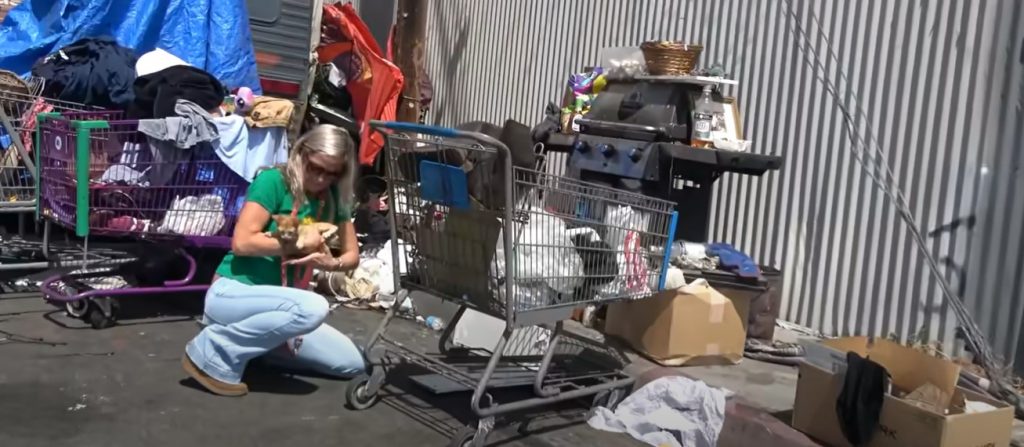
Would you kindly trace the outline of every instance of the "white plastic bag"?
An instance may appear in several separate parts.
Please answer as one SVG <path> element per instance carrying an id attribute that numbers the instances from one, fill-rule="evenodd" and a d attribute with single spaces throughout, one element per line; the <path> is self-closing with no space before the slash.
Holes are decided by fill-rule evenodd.
<path id="1" fill-rule="evenodd" d="M 395 243 L 391 240 L 389 240 L 377 251 L 376 258 L 388 265 L 388 268 L 393 268 L 395 261 L 393 258 L 393 249 L 392 244 Z M 398 242 L 399 246 L 399 257 L 398 261 L 400 274 L 404 274 L 408 273 L 408 264 L 407 260 L 409 259 L 408 248 L 408 244 L 399 238 Z"/>
<path id="2" fill-rule="evenodd" d="M 618 274 L 615 280 L 603 287 L 599 293 L 606 298 L 643 295 L 651 292 L 651 276 L 646 261 L 646 256 L 641 245 L 640 237 L 648 227 L 650 214 L 639 212 L 628 206 L 616 206 L 608 209 L 605 215 L 604 223 L 608 229 L 603 241 L 616 252 L 616 263 L 618 267 Z"/>
<path id="3" fill-rule="evenodd" d="M 514 237 L 516 249 L 516 268 L 514 272 L 516 291 L 515 301 L 517 310 L 525 310 L 555 304 L 559 299 L 559 295 L 571 296 L 580 284 L 583 273 L 582 261 L 570 237 L 565 223 L 559 218 L 535 206 L 528 211 L 529 220 Z M 495 256 L 495 261 L 492 265 L 492 277 L 507 280 L 504 262 L 503 236 L 499 235 Z M 493 286 L 501 299 L 506 299 L 502 280 Z"/>
<path id="4" fill-rule="evenodd" d="M 226 222 L 224 215 L 225 210 L 222 197 L 216 195 L 208 194 L 199 197 L 193 196 L 175 198 L 164 218 L 163 222 L 158 231 L 190 236 L 211 236 L 216 234 L 222 229 Z"/>
<path id="5" fill-rule="evenodd" d="M 713 388 L 702 382 L 679 376 L 667 376 L 651 382 L 624 399 L 614 411 L 603 407 L 596 407 L 588 418 L 588 424 L 595 429 L 616 433 L 627 433 L 635 439 L 651 446 L 698 447 L 716 447 L 725 418 L 726 400 L 731 393 L 725 390 Z"/>

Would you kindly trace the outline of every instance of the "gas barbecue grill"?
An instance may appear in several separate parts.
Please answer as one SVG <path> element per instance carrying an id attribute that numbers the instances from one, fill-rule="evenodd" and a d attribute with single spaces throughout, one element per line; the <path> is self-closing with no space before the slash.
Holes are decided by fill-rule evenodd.
<path id="1" fill-rule="evenodd" d="M 568 164 L 568 175 L 584 181 L 594 182 L 675 202 L 682 218 L 675 234 L 676 240 L 703 241 L 708 240 L 712 185 L 723 173 L 730 172 L 745 175 L 759 176 L 770 170 L 780 169 L 781 156 L 690 147 L 691 111 L 705 84 L 721 82 L 693 77 L 642 77 L 629 81 L 610 81 L 606 90 L 595 99 L 589 112 L 576 122 L 580 125 L 580 133 L 570 140 L 562 139 L 563 149 L 571 151 Z M 550 149 L 557 150 L 559 137 L 553 135 L 548 144 Z M 722 103 L 722 96 L 716 91 L 712 97 Z"/>

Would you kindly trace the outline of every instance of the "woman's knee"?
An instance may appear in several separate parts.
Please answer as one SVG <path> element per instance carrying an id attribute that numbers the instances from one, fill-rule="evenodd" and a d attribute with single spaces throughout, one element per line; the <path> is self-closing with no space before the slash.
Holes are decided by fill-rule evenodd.
<path id="1" fill-rule="evenodd" d="M 313 330 L 320 326 L 325 320 L 329 312 L 329 306 L 325 298 L 312 292 L 303 291 L 305 296 L 295 302 L 295 305 L 292 310 L 298 320 L 298 324 L 309 331 Z"/>
<path id="2" fill-rule="evenodd" d="M 321 373 L 341 378 L 349 378 L 359 374 L 365 371 L 365 364 L 361 356 L 347 357 L 340 357 L 326 365 L 325 371 L 321 371 Z"/>
<path id="3" fill-rule="evenodd" d="M 363 372 L 366 368 L 362 351 L 354 344 L 352 340 L 333 327 L 324 324 L 304 338 L 304 343 L 299 355 L 305 363 L 313 367 L 318 373 L 341 378 L 348 378 Z"/>

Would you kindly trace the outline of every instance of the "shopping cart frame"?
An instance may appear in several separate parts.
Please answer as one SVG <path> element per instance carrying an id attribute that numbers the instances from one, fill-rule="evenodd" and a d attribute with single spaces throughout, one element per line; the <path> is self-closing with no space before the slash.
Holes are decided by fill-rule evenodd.
<path id="1" fill-rule="evenodd" d="M 56 305 L 63 305 L 70 316 L 87 320 L 95 330 L 109 327 L 116 323 L 117 299 L 131 295 L 148 295 L 174 293 L 200 293 L 209 289 L 209 284 L 197 283 L 198 262 L 195 255 L 184 248 L 209 248 L 226 249 L 230 247 L 230 233 L 237 215 L 222 211 L 223 222 L 216 235 L 193 235 L 154 232 L 139 229 L 121 230 L 106 228 L 94 228 L 91 219 L 98 212 L 143 212 L 139 209 L 122 208 L 118 205 L 97 206 L 96 192 L 103 189 L 91 182 L 92 154 L 103 149 L 98 143 L 108 140 L 145 141 L 136 129 L 139 120 L 123 119 L 120 111 L 99 110 L 79 113 L 45 113 L 37 116 L 36 153 L 36 218 L 44 221 L 48 229 L 53 222 L 84 239 L 85 255 L 89 254 L 90 236 L 104 236 L 127 240 L 138 240 L 168 243 L 173 242 L 175 251 L 188 264 L 181 278 L 168 279 L 157 285 L 127 285 L 117 288 L 95 288 L 85 283 L 84 279 L 117 276 L 119 263 L 137 261 L 142 256 L 126 252 L 118 258 L 106 257 L 81 263 L 82 271 L 52 276 L 42 281 L 41 290 L 46 301 Z M 145 190 L 155 192 L 164 203 L 170 201 L 170 193 L 189 195 L 219 190 L 236 199 L 243 198 L 248 182 L 232 174 L 224 163 L 211 155 L 212 159 L 194 159 L 176 166 L 174 177 L 198 178 L 202 170 L 211 176 L 204 183 L 155 185 L 130 185 L 114 188 L 124 195 Z M 73 212 L 58 214 L 43 212 L 47 206 L 73 206 Z M 66 151 L 49 147 L 43 152 L 48 140 L 68 146 Z M 237 178 L 226 184 L 216 173 L 224 173 Z M 150 212 L 163 209 L 155 206 L 153 202 L 144 207 Z M 211 218 L 209 211 L 195 211 L 205 218 Z"/>
<path id="2" fill-rule="evenodd" d="M 18 195 L 32 194 L 31 200 L 0 200 L 0 213 L 18 214 L 18 238 L 11 241 L 16 245 L 37 247 L 42 254 L 43 260 L 0 264 L 0 271 L 34 270 L 79 265 L 84 265 L 97 259 L 91 259 L 88 252 L 77 246 L 70 250 L 55 250 L 52 246 L 52 229 L 50 221 L 43 221 L 42 240 L 38 242 L 30 242 L 24 238 L 27 231 L 25 215 L 37 212 L 37 196 L 39 175 L 36 163 L 39 143 L 38 133 L 42 117 L 56 113 L 71 113 L 94 112 L 100 109 L 82 104 L 59 100 L 42 96 L 45 80 L 41 78 L 29 77 L 24 80 L 27 91 L 0 89 L 0 127 L 11 139 L 9 150 L 13 150 L 17 152 L 21 166 L 2 166 L 0 170 L 5 178 L 11 178 L 11 170 L 16 176 L 20 171 L 33 185 L 5 185 L 0 188 L 0 194 L 8 188 L 15 190 Z M 37 115 L 34 127 L 30 129 L 25 127 L 25 114 L 31 111 L 41 99 L 54 111 Z M 31 151 L 23 144 L 22 135 L 32 133 L 33 147 Z"/>
<path id="3" fill-rule="evenodd" d="M 37 117 L 34 128 L 29 129 L 24 126 L 25 113 L 30 112 L 40 99 L 52 110 L 43 114 L 95 112 L 100 110 L 87 105 L 44 97 L 41 93 L 45 85 L 45 79 L 29 77 L 25 82 L 29 92 L 18 92 L 11 90 L 0 90 L 0 127 L 12 138 L 11 145 L 17 152 L 26 174 L 31 177 L 33 183 L 38 183 L 38 173 L 35 162 L 37 154 L 35 151 L 38 147 L 38 131 L 40 123 Z M 28 200 L 19 200 L 15 201 L 0 201 L 0 213 L 32 213 L 36 207 L 34 201 Z M 28 150 L 20 137 L 25 133 L 33 133 L 33 151 Z M 21 185 L 16 188 L 29 190 L 35 185 Z M 6 171 L 12 168 L 4 165 L 0 170 Z"/>
<path id="4" fill-rule="evenodd" d="M 460 302 L 458 310 L 441 335 L 438 344 L 439 355 L 435 357 L 422 353 L 386 336 L 387 327 L 415 285 L 403 284 L 396 266 L 395 275 L 396 304 L 389 309 L 367 342 L 363 350 L 367 372 L 351 381 L 346 394 L 349 407 L 358 410 L 369 408 L 380 399 L 379 393 L 385 383 L 387 372 L 398 359 L 427 369 L 472 391 L 469 407 L 479 420 L 455 434 L 450 441 L 453 446 L 473 445 L 481 446 L 498 418 L 530 409 L 595 395 L 593 405 L 613 407 L 625 396 L 635 380 L 622 370 L 623 364 L 602 372 L 590 372 L 582 376 L 561 375 L 553 371 L 555 353 L 569 334 L 564 325 L 574 307 L 572 303 L 557 312 L 538 319 L 518 318 L 513 297 L 514 281 L 505 281 L 504 318 L 505 327 L 493 350 L 469 349 L 454 349 L 451 345 L 454 329 L 467 310 L 474 307 L 466 302 Z M 536 396 L 506 403 L 496 403 L 491 392 L 496 373 L 506 354 L 506 349 L 517 328 L 536 325 L 548 327 L 552 335 L 531 380 L 518 382 L 522 385 L 531 385 Z M 497 149 L 506 180 L 514 184 L 510 150 L 504 143 L 488 135 L 446 128 L 406 123 L 371 121 L 370 125 L 378 132 L 405 132 L 441 138 L 468 140 L 480 145 Z M 509 231 L 515 220 L 515 189 L 505 185 L 503 218 L 506 226 L 502 234 L 506 271 L 513 270 L 515 261 L 513 231 Z M 449 361 L 453 356 L 464 359 L 475 354 L 478 359 L 487 358 L 483 371 L 478 376 L 456 367 Z M 394 260 L 400 265 L 397 243 L 399 236 L 396 221 L 396 207 L 393 203 L 389 209 Z M 374 361 L 372 353 L 379 343 L 384 346 L 379 361 Z M 388 181 L 389 197 L 396 198 L 394 181 Z M 677 216 L 673 211 L 668 234 L 673 234 Z M 664 266 L 660 273 L 659 288 L 664 288 Z M 545 321 L 556 321 L 549 325 Z"/>

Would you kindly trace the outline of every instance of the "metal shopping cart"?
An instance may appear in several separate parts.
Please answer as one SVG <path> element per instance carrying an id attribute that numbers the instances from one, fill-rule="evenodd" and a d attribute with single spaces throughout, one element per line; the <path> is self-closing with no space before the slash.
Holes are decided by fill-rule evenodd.
<path id="1" fill-rule="evenodd" d="M 152 247 L 170 248 L 186 262 L 167 262 L 166 277 L 161 277 L 160 266 L 153 266 L 153 252 L 123 251 L 120 255 L 90 262 L 80 270 L 46 279 L 41 286 L 45 299 L 65 306 L 70 315 L 85 319 L 95 328 L 105 328 L 116 321 L 117 299 L 129 295 L 204 291 L 209 285 L 196 283 L 197 261 L 190 250 L 230 247 L 230 234 L 242 206 L 248 182 L 225 165 L 208 144 L 186 149 L 164 148 L 180 158 L 175 160 L 155 159 L 153 154 L 158 152 L 138 129 L 138 121 L 122 119 L 119 111 L 39 114 L 37 203 L 39 217 L 72 231 L 86 241 L 85 250 L 89 252 L 88 240 L 94 236 L 156 243 Z"/>
<path id="2" fill-rule="evenodd" d="M 35 141 L 36 117 L 38 113 L 49 112 L 62 113 L 87 111 L 96 109 L 85 105 L 41 97 L 41 93 L 45 83 L 44 79 L 32 77 L 23 80 L 11 74 L 0 73 L 0 146 L 3 150 L 0 160 L 0 212 L 35 212 L 35 166 L 33 152 Z"/>
<path id="3" fill-rule="evenodd" d="M 376 404 L 389 369 L 403 363 L 422 367 L 434 374 L 414 377 L 413 381 L 435 392 L 472 391 L 470 406 L 478 420 L 452 437 L 452 445 L 482 445 L 497 417 L 566 400 L 592 396 L 596 405 L 614 406 L 633 382 L 619 366 L 587 365 L 577 350 L 563 350 L 572 337 L 562 324 L 575 309 L 593 303 L 643 298 L 664 287 L 667 264 L 666 246 L 678 220 L 672 203 L 533 170 L 513 167 L 509 147 L 484 134 L 403 123 L 373 121 L 371 125 L 387 137 L 385 152 L 390 202 L 389 211 L 398 302 L 403 303 L 411 290 L 420 290 L 457 304 L 460 308 L 439 339 L 439 355 L 427 355 L 388 338 L 385 331 L 400 305 L 392 306 L 364 348 L 369 372 L 349 383 L 346 397 L 350 408 L 364 409 Z M 468 308 L 504 320 L 505 328 L 493 350 L 465 349 L 450 345 L 453 330 Z M 497 404 L 492 391 L 508 386 L 533 386 L 534 397 Z M 510 352 L 511 344 L 533 346 L 541 354 L 530 358 Z M 608 162 L 630 162 L 625 155 Z M 522 341 L 522 333 L 538 339 Z"/>
<path id="4" fill-rule="evenodd" d="M 46 98 L 41 95 L 46 80 L 34 77 L 23 79 L 10 72 L 0 71 L 0 213 L 19 213 L 23 215 L 33 213 L 36 209 L 36 166 L 34 153 L 36 142 L 36 115 L 43 112 L 68 113 L 96 110 L 86 105 Z M 51 246 L 50 225 L 45 223 L 41 242 L 26 239 L 25 220 L 19 216 L 19 231 L 16 237 L 4 236 L 0 270 L 18 270 L 47 268 L 52 266 L 75 264 L 83 254 L 76 248 Z"/>

